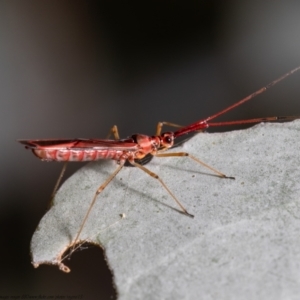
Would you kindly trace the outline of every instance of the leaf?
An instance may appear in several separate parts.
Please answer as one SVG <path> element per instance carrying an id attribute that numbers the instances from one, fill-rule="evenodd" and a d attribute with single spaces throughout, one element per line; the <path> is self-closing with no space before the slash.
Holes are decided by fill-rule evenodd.
<path id="1" fill-rule="evenodd" d="M 296 299 L 300 293 L 299 273 L 300 269 L 300 168 L 300 121 L 281 124 L 260 124 L 250 129 L 225 133 L 199 133 L 181 147 L 169 150 L 173 152 L 183 151 L 188 152 L 229 176 L 235 176 L 236 180 L 222 179 L 213 175 L 209 171 L 188 158 L 154 158 L 146 167 L 158 175 L 195 218 L 191 218 L 179 213 L 177 205 L 158 181 L 136 168 L 125 167 L 99 196 L 80 237 L 98 244 L 104 248 L 115 282 L 120 299 L 230 299 L 235 294 L 240 299 Z M 115 161 L 100 161 L 88 164 L 66 181 L 57 193 L 53 207 L 46 213 L 32 239 L 31 248 L 33 264 L 37 266 L 44 263 L 57 265 L 63 269 L 62 257 L 78 230 L 96 190 L 117 167 Z M 124 220 L 118 216 L 123 213 L 127 214 Z"/>

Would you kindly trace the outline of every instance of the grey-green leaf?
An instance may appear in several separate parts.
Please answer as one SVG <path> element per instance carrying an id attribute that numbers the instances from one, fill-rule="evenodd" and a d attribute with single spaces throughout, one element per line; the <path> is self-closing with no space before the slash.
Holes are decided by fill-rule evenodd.
<path id="1" fill-rule="evenodd" d="M 300 134 L 300 121 L 281 124 L 261 124 L 250 129 L 225 133 L 200 133 L 180 147 L 169 150 L 173 152 L 183 151 L 188 152 L 229 176 L 235 176 L 235 180 L 221 179 L 188 158 L 154 158 L 146 167 L 158 175 L 195 218 L 190 218 L 178 212 L 176 204 L 159 182 L 137 168 L 124 168 L 99 196 L 80 237 L 81 240 L 89 240 L 99 244 L 104 248 L 110 267 L 113 271 L 119 299 L 298 299 L 300 292 Z M 101 161 L 88 164 L 66 181 L 56 195 L 54 205 L 42 219 L 32 239 L 31 248 L 33 264 L 37 266 L 44 263 L 57 265 L 67 272 L 61 257 L 75 237 L 96 190 L 117 167 L 115 161 Z M 119 214 L 126 214 L 126 218 L 121 219 Z"/>

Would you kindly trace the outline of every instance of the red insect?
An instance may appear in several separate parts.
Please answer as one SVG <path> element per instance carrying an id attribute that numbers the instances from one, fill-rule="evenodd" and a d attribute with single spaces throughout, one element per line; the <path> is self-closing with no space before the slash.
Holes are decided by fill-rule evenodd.
<path id="1" fill-rule="evenodd" d="M 221 122 L 210 122 L 214 119 L 262 93 L 282 80 L 299 70 L 299 66 L 250 95 L 221 111 L 205 119 L 196 122 L 184 127 L 179 126 L 173 123 L 163 122 L 158 123 L 155 137 L 139 134 L 135 134 L 128 138 L 124 139 L 120 139 L 116 125 L 110 130 L 114 134 L 115 140 L 107 139 L 73 139 L 51 140 L 20 140 L 19 142 L 25 145 L 27 149 L 32 149 L 33 153 L 39 158 L 45 161 L 76 161 L 80 162 L 85 161 L 93 161 L 101 159 L 111 159 L 116 160 L 119 166 L 97 190 L 72 244 L 75 245 L 78 241 L 83 228 L 97 197 L 119 172 L 127 161 L 132 165 L 139 168 L 159 181 L 175 201 L 185 215 L 193 217 L 173 194 L 162 180 L 154 173 L 137 161 L 150 154 L 159 157 L 178 157 L 187 156 L 215 173 L 222 178 L 234 179 L 234 177 L 229 177 L 204 163 L 192 155 L 184 152 L 172 153 L 164 153 L 164 151 L 172 147 L 176 138 L 185 134 L 198 131 L 202 131 L 212 126 L 218 126 L 265 122 L 284 121 L 300 118 L 295 116 L 259 118 L 244 120 Z M 163 125 L 179 127 L 178 131 L 161 133 Z M 65 169 L 65 165 L 54 190 L 54 196 Z"/>

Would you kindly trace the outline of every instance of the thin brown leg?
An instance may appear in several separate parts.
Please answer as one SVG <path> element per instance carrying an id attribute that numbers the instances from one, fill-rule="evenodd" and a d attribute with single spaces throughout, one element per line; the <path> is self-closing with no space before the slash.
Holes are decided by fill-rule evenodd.
<path id="1" fill-rule="evenodd" d="M 114 136 L 115 140 L 119 140 L 120 139 L 117 126 L 115 124 L 110 130 L 106 138 L 107 139 L 112 135 Z"/>
<path id="2" fill-rule="evenodd" d="M 164 125 L 172 127 L 181 128 L 184 126 L 176 124 L 175 123 L 167 122 L 158 122 L 156 130 L 156 135 L 159 136 L 161 134 L 162 130 L 162 128 Z M 202 128 L 201 130 L 197 130 L 196 132 L 202 132 L 204 131 Z"/>
<path id="3" fill-rule="evenodd" d="M 92 239 L 94 237 L 89 237 L 88 239 L 82 240 L 82 241 L 75 244 L 73 246 L 70 252 L 61 259 L 61 262 L 65 260 L 69 257 L 70 257 L 72 253 L 74 253 L 77 249 L 82 248 L 82 247 L 85 243 L 89 243 Z M 110 225 L 109 225 L 100 231 L 101 232 L 105 231 L 114 226 L 118 224 L 121 220 L 126 218 L 126 217 L 125 213 L 121 213 L 123 214 L 119 214 L 120 219 L 117 221 L 116 221 Z"/>
<path id="4" fill-rule="evenodd" d="M 156 130 L 156 135 L 159 136 L 161 134 L 162 128 L 164 125 L 178 128 L 184 127 L 183 126 L 176 124 L 168 122 L 158 122 Z"/>
<path id="5" fill-rule="evenodd" d="M 178 152 L 176 153 L 158 153 L 154 155 L 157 157 L 189 157 L 198 163 L 214 172 L 215 173 L 220 177 L 222 178 L 235 179 L 234 177 L 227 176 L 219 171 L 215 169 L 198 159 L 192 155 L 188 153 L 184 152 Z"/>
<path id="6" fill-rule="evenodd" d="M 62 169 L 60 173 L 57 181 L 55 185 L 52 193 L 51 196 L 49 204 L 49 208 L 51 207 L 53 203 L 52 204 L 55 195 L 57 191 L 64 174 L 66 170 L 68 162 L 65 162 L 63 165 Z"/>
<path id="7" fill-rule="evenodd" d="M 74 241 L 73 244 L 73 251 L 85 224 L 92 209 L 96 201 L 97 197 L 105 188 L 111 181 L 119 172 L 122 168 L 124 166 L 124 162 L 123 164 L 120 164 L 116 171 L 111 175 L 110 176 L 97 190 L 90 205 L 88 210 L 78 231 Z M 114 136 L 115 140 L 121 139 L 119 137 L 118 129 L 116 125 L 114 125 L 110 130 L 108 134 L 107 139 L 112 135 Z"/>
<path id="8" fill-rule="evenodd" d="M 145 172 L 152 177 L 158 180 L 161 184 L 167 191 L 179 206 L 181 210 L 182 210 L 184 214 L 190 217 L 194 217 L 192 214 L 188 213 L 184 206 L 180 203 L 180 202 L 174 195 L 166 185 L 159 177 L 158 175 L 152 172 L 148 169 L 142 165 L 139 164 L 133 161 L 130 161 L 130 163 L 134 166 L 138 167 L 139 168 Z"/>
<path id="9" fill-rule="evenodd" d="M 96 201 L 97 197 L 105 188 L 119 172 L 123 167 L 124 166 L 124 162 L 123 164 L 120 164 L 113 174 L 111 174 L 107 180 L 98 188 L 95 194 L 87 212 L 83 220 L 73 243 L 73 247 L 75 247 L 76 244 L 82 231 L 84 226 L 93 207 Z"/>

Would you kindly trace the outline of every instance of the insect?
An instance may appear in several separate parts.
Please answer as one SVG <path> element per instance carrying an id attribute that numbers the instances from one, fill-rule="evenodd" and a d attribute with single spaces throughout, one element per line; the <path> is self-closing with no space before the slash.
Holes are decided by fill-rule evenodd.
<path id="1" fill-rule="evenodd" d="M 121 170 L 127 162 L 145 172 L 152 177 L 158 180 L 163 187 L 174 200 L 182 213 L 190 217 L 193 217 L 176 197 L 159 176 L 151 171 L 139 162 L 148 155 L 159 157 L 188 157 L 205 167 L 209 169 L 221 178 L 234 179 L 234 177 L 227 176 L 221 172 L 208 165 L 189 153 L 181 152 L 169 153 L 164 151 L 173 147 L 175 139 L 186 134 L 205 130 L 210 127 L 215 126 L 219 126 L 257 123 L 262 122 L 291 121 L 300 117 L 296 116 L 271 117 L 232 121 L 216 122 L 211 121 L 257 96 L 300 69 L 299 66 L 248 96 L 215 114 L 205 119 L 203 119 L 184 127 L 168 122 L 159 122 L 156 131 L 156 135 L 151 136 L 140 134 L 135 134 L 125 139 L 120 139 L 117 127 L 113 126 L 110 132 L 114 135 L 115 139 L 87 139 L 19 140 L 27 149 L 31 149 L 34 154 L 43 161 L 60 161 L 65 162 L 74 161 L 79 162 L 94 161 L 102 159 L 111 159 L 116 161 L 118 165 L 116 169 L 96 191 L 88 210 L 72 243 L 73 247 L 79 242 L 80 235 L 98 196 L 107 186 Z M 179 128 L 175 131 L 161 132 L 164 125 L 172 126 Z M 64 165 L 63 169 L 55 186 L 53 196 L 54 196 L 64 172 L 66 165 Z"/>

